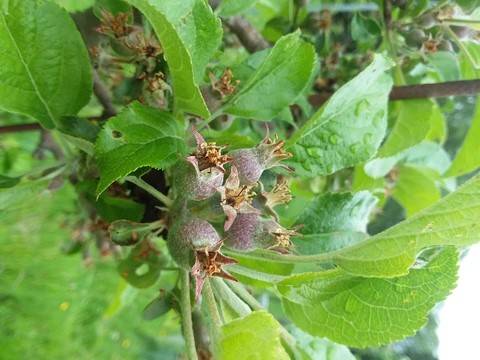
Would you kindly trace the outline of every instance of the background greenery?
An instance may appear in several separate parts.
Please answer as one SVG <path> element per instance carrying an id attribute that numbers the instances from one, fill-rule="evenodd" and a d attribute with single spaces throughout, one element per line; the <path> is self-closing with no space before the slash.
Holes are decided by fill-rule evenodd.
<path id="1" fill-rule="evenodd" d="M 151 321 L 143 320 L 142 310 L 155 296 L 159 286 L 141 290 L 131 287 L 117 275 L 115 261 L 110 257 L 101 257 L 93 250 L 94 261 L 86 263 L 77 255 L 69 256 L 62 253 L 62 247 L 72 236 L 72 230 L 68 225 L 79 219 L 78 200 L 72 188 L 67 184 L 56 192 L 43 191 L 37 192 L 28 197 L 14 210 L 0 211 L 0 338 L 1 358 L 10 360 L 33 357 L 39 359 L 75 358 L 86 359 L 176 359 L 182 351 L 183 343 L 177 315 L 171 310 L 166 316 Z M 396 360 L 421 360 L 436 359 L 437 340 L 435 333 L 436 322 L 434 314 L 428 325 L 415 336 L 387 347 L 353 351 L 361 359 Z M 47 160 L 37 160 L 32 155 L 41 139 L 38 132 L 0 135 L 1 152 L 0 156 L 1 172 L 13 176 L 25 173 L 44 165 L 51 154 L 46 153 Z M 449 136 L 447 140 L 447 150 L 453 155 L 463 141 L 472 118 L 474 97 L 451 99 L 459 105 L 448 112 Z M 383 214 L 370 224 L 369 231 L 374 234 L 405 218 L 403 208 L 392 199 L 386 204 Z M 2 114 L 2 121 L 13 124 L 23 120 L 11 115 Z M 279 310 L 280 304 L 271 304 L 272 311 Z"/>

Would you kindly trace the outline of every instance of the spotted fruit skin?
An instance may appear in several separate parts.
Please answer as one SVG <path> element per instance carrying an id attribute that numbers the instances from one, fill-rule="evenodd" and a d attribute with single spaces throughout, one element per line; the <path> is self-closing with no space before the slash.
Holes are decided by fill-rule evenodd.
<path id="1" fill-rule="evenodd" d="M 243 214 L 239 213 L 236 217 L 234 222 L 226 233 L 225 241 L 225 245 L 231 248 L 242 251 L 247 251 L 256 248 L 256 241 L 262 231 L 261 220 L 260 216 L 255 213 L 247 213 Z"/>
<path id="2" fill-rule="evenodd" d="M 276 241 L 275 232 L 282 228 L 277 222 L 271 219 L 263 219 L 258 213 L 246 213 L 244 214 L 238 214 L 230 229 L 226 233 L 225 244 L 230 247 L 237 250 L 244 251 L 252 250 L 258 248 L 268 248 L 275 245 Z"/>
<path id="3" fill-rule="evenodd" d="M 219 168 L 211 168 L 200 171 L 191 163 L 185 160 L 179 163 L 176 172 L 175 178 L 177 182 L 175 185 L 179 196 L 188 198 L 192 200 L 199 201 L 207 199 L 214 195 L 219 187 L 223 184 L 224 174 Z"/>
<path id="4" fill-rule="evenodd" d="M 237 169 L 241 185 L 252 185 L 259 181 L 263 171 L 276 166 L 280 166 L 289 169 L 286 165 L 280 164 L 281 161 L 289 158 L 293 155 L 284 149 L 285 142 L 276 138 L 273 140 L 267 137 L 263 141 L 254 148 L 240 149 L 233 151 L 228 155 L 232 158 L 232 163 Z"/>
<path id="5" fill-rule="evenodd" d="M 242 149 L 236 150 L 230 153 L 230 155 L 232 158 L 232 164 L 238 169 L 238 173 L 241 184 L 247 185 L 251 185 L 257 182 L 260 178 L 265 168 L 263 164 L 256 148 L 250 149 Z"/>
<path id="6" fill-rule="evenodd" d="M 173 223 L 168 235 L 167 244 L 170 252 L 175 261 L 181 266 L 189 270 L 193 264 L 194 258 L 194 252 L 197 250 L 209 250 L 215 248 L 221 240 L 219 235 L 213 226 L 208 221 L 195 217 L 184 219 L 181 218 Z"/>

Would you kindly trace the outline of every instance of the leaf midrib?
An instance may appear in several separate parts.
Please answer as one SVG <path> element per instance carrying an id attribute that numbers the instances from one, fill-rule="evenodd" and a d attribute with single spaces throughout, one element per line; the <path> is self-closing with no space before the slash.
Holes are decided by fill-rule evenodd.
<path id="1" fill-rule="evenodd" d="M 32 74 L 13 35 L 11 31 L 5 18 L 5 15 L 2 11 L 1 17 L 7 31 L 7 33 L 13 44 L 20 60 L 28 76 L 36 94 L 40 101 L 44 106 L 49 117 L 53 124 L 57 124 L 55 118 L 48 104 L 42 95 Z"/>

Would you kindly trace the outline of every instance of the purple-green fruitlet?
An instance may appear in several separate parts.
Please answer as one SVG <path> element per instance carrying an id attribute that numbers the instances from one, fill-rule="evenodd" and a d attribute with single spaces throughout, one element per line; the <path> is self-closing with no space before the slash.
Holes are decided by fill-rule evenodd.
<path id="1" fill-rule="evenodd" d="M 283 166 L 279 162 L 292 156 L 283 149 L 284 142 L 265 138 L 258 146 L 222 153 L 227 147 L 211 143 L 207 143 L 199 132 L 192 128 L 192 134 L 198 144 L 194 152 L 174 165 L 174 176 L 173 191 L 177 196 L 169 214 L 167 243 L 172 256 L 178 264 L 190 270 L 196 281 L 196 300 L 201 294 L 206 276 L 218 276 L 235 279 L 224 270 L 222 265 L 233 264 L 235 260 L 224 256 L 220 250 L 223 243 L 232 249 L 243 250 L 253 250 L 257 248 L 272 249 L 281 252 L 288 252 L 291 245 L 290 238 L 295 232 L 284 228 L 276 222 L 276 214 L 273 207 L 288 202 L 291 198 L 285 182 L 276 185 L 271 194 L 260 190 L 264 188 L 260 181 L 261 173 L 274 166 Z M 224 216 L 217 218 L 219 205 L 223 208 Z M 194 210 L 201 207 L 201 215 Z M 259 203 L 258 209 L 253 205 Z M 218 220 L 210 223 L 212 218 Z"/>

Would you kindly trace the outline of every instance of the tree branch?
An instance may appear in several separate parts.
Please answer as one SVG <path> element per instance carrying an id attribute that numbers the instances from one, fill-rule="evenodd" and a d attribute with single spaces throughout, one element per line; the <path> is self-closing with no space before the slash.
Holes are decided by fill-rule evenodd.
<path id="1" fill-rule="evenodd" d="M 0 126 L 0 134 L 13 133 L 19 132 L 34 131 L 41 130 L 42 128 L 39 123 L 29 123 L 27 124 L 18 124 L 12 125 Z"/>
<path id="2" fill-rule="evenodd" d="M 397 86 L 393 88 L 390 94 L 390 100 L 414 99 L 419 98 L 433 98 L 453 96 L 460 96 L 475 95 L 480 93 L 480 80 L 463 80 L 461 81 L 455 81 L 440 83 Z"/>
<path id="3" fill-rule="evenodd" d="M 384 0 L 383 5 L 383 16 L 387 32 L 389 32 L 391 31 L 393 27 L 392 20 L 392 4 L 391 0 Z"/>
<path id="4" fill-rule="evenodd" d="M 234 33 L 245 48 L 251 53 L 263 50 L 271 46 L 256 29 L 245 19 L 239 16 L 234 16 L 227 19 L 223 19 L 223 21 L 228 28 Z M 210 7 L 215 10 L 220 4 L 221 0 L 209 0 Z"/>
<path id="5" fill-rule="evenodd" d="M 270 47 L 270 45 L 256 29 L 245 19 L 239 16 L 234 16 L 230 18 L 223 21 L 229 29 L 237 36 L 239 40 L 246 49 L 251 53 L 263 50 Z"/>
<path id="6" fill-rule="evenodd" d="M 480 80 L 463 80 L 459 81 L 455 81 L 430 84 L 423 84 L 399 86 L 394 86 L 390 94 L 390 101 L 424 98 L 437 98 L 453 96 L 467 96 L 480 94 Z M 43 128 L 37 123 L 29 123 L 27 124 L 20 124 L 0 126 L 0 134 L 40 130 Z M 309 99 L 312 106 L 319 107 L 325 103 L 333 94 L 324 92 L 311 95 Z"/>
<path id="7" fill-rule="evenodd" d="M 462 96 L 475 95 L 480 93 L 480 80 L 464 80 L 460 81 L 455 81 L 439 83 L 398 86 L 393 87 L 389 97 L 390 101 L 424 98 L 437 98 L 453 96 Z M 311 95 L 309 99 L 312 106 L 319 107 L 329 99 L 333 94 L 324 92 Z"/>

